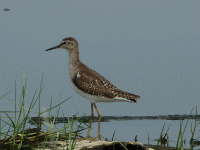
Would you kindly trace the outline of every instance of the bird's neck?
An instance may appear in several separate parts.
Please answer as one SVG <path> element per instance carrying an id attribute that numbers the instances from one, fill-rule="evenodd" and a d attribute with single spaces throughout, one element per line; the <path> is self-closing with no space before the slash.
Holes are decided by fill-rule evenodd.
<path id="1" fill-rule="evenodd" d="M 69 52 L 69 63 L 70 75 L 71 77 L 79 71 L 79 69 L 78 69 L 81 63 L 79 59 L 79 51 L 77 47 L 76 49 L 74 49 L 70 51 Z"/>

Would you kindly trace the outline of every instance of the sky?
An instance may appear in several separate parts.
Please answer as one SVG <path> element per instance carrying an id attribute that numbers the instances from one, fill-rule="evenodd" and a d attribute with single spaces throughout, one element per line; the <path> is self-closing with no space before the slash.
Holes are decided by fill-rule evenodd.
<path id="1" fill-rule="evenodd" d="M 72 87 L 69 79 L 68 52 L 62 49 L 46 52 L 45 50 L 59 44 L 61 40 L 67 37 L 74 37 L 79 42 L 80 58 L 82 62 L 102 75 L 109 80 L 120 89 L 129 92 L 142 96 L 137 104 L 131 103 L 98 103 L 97 106 L 103 116 L 137 116 L 160 115 L 189 114 L 194 107 L 200 104 L 199 97 L 200 84 L 199 79 L 200 69 L 199 65 L 200 61 L 200 30 L 199 26 L 200 20 L 200 1 L 195 0 L 193 1 L 182 0 L 170 1 L 152 0 L 102 1 L 69 1 L 65 0 L 55 1 L 51 0 L 35 1 L 19 1 L 1 0 L 0 27 L 0 97 L 10 91 L 12 92 L 0 100 L 0 107 L 1 111 L 10 110 L 14 110 L 15 80 L 17 84 L 17 99 L 19 102 L 23 75 L 24 73 L 27 78 L 27 88 L 25 105 L 28 107 L 36 89 L 39 89 L 43 74 L 43 84 L 44 88 L 41 97 L 41 110 L 45 110 L 49 108 L 52 100 L 52 106 L 56 105 L 60 102 L 72 96 L 68 101 L 61 105 L 59 115 L 71 116 L 73 113 L 79 116 L 86 115 L 90 115 L 90 103 L 75 92 Z M 38 106 L 34 106 L 34 110 L 38 111 Z M 4 8 L 9 8 L 9 11 L 4 11 Z M 52 110 L 53 115 L 56 110 Z"/>

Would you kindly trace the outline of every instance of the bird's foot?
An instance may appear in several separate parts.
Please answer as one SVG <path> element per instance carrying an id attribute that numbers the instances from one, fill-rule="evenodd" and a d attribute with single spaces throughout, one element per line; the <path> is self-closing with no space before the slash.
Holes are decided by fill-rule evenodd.
<path id="1" fill-rule="evenodd" d="M 97 139 L 90 136 L 86 136 L 84 139 L 89 141 L 90 142 L 98 140 Z"/>
<path id="2" fill-rule="evenodd" d="M 99 139 L 100 140 L 102 140 L 100 139 L 104 137 L 101 135 L 97 135 L 97 137 L 94 137 L 94 138 L 89 135 L 88 135 L 83 139 L 86 139 L 90 141 L 95 141 Z"/>
<path id="3" fill-rule="evenodd" d="M 101 140 L 101 138 L 105 138 L 100 134 L 98 134 L 96 138 L 97 139 Z"/>
<path id="4" fill-rule="evenodd" d="M 93 138 L 97 140 L 99 139 L 100 141 L 102 137 L 103 138 L 104 137 L 100 134 L 98 134 L 97 137 Z"/>

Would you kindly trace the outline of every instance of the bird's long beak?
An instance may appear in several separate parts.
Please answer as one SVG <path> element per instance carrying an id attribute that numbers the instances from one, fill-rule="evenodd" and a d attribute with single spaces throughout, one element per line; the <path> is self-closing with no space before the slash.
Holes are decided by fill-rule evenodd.
<path id="1" fill-rule="evenodd" d="M 61 45 L 57 45 L 57 46 L 50 48 L 45 51 L 47 51 L 59 48 L 61 47 Z"/>

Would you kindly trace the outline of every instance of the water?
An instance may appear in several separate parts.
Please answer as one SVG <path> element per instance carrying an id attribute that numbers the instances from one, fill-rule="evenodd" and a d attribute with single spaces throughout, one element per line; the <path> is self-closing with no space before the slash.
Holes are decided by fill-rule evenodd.
<path id="1" fill-rule="evenodd" d="M 57 105 L 61 101 L 73 95 L 68 101 L 61 105 L 59 116 L 71 116 L 76 113 L 77 116 L 90 115 L 90 102 L 79 96 L 72 88 L 68 73 L 68 53 L 64 50 L 57 50 L 49 52 L 45 52 L 46 49 L 56 45 L 64 38 L 71 36 L 77 39 L 79 43 L 81 61 L 104 76 L 119 88 L 125 91 L 140 95 L 141 97 L 137 104 L 123 103 L 96 104 L 103 116 L 109 115 L 112 116 L 132 116 L 189 114 L 194 106 L 199 106 L 200 68 L 199 69 L 200 59 L 200 46 L 199 9 L 200 1 L 159 1 L 151 0 L 143 2 L 139 0 L 133 1 L 95 1 L 88 3 L 80 1 L 39 1 L 36 3 L 33 1 L 12 1 L 2 0 L 1 4 L 0 23 L 1 28 L 0 69 L 0 97 L 11 90 L 11 93 L 0 101 L 0 111 L 7 111 L 14 110 L 14 103 L 8 100 L 14 101 L 15 95 L 15 80 L 17 84 L 17 101 L 20 101 L 22 78 L 23 72 L 27 78 L 27 84 L 25 106 L 29 107 L 36 88 L 39 88 L 43 72 L 44 76 L 43 84 L 44 88 L 41 97 L 41 110 L 47 110 L 50 106 L 52 97 L 52 106 Z M 106 126 L 113 125 L 108 129 L 113 132 L 103 134 L 110 138 L 116 128 L 116 138 L 126 137 L 131 129 L 134 131 L 128 139 L 133 139 L 137 131 L 135 126 L 136 122 L 140 122 L 140 126 L 145 126 L 140 130 L 141 134 L 137 133 L 139 139 L 146 139 L 149 131 L 151 140 L 158 137 L 163 125 L 162 121 L 157 121 L 145 122 L 148 120 L 140 120 L 138 121 L 130 121 L 124 122 L 114 121 L 101 124 Z M 158 125 L 159 127 L 158 134 L 154 135 L 153 128 Z M 119 130 L 129 122 L 130 126 L 125 129 Z M 170 133 L 170 139 L 175 140 L 177 138 Z M 38 111 L 38 102 L 33 110 Z M 56 108 L 51 113 L 56 114 Z M 33 112 L 30 117 L 37 115 Z M 9 11 L 4 11 L 5 8 L 9 8 Z M 175 126 L 179 127 L 179 122 Z M 171 124 L 170 130 L 173 129 Z M 199 115 L 199 108 L 197 112 Z"/>
<path id="2" fill-rule="evenodd" d="M 110 117 L 102 116 L 102 121 L 108 121 L 106 122 L 101 122 L 101 133 L 104 138 L 101 140 L 112 140 L 114 133 L 114 140 L 117 141 L 129 141 L 131 142 L 135 140 L 135 136 L 137 136 L 137 142 L 140 142 L 144 144 L 157 145 L 157 140 L 159 139 L 161 132 L 163 136 L 167 133 L 169 137 L 169 146 L 172 147 L 176 147 L 178 137 L 181 123 L 182 123 L 182 132 L 185 127 L 186 123 L 187 123 L 186 129 L 184 133 L 183 140 L 185 141 L 184 146 L 184 148 L 188 148 L 190 147 L 190 143 L 189 142 L 192 136 L 191 129 L 194 129 L 195 121 L 194 119 L 185 119 L 183 118 L 185 118 L 189 117 L 185 115 L 179 116 L 181 115 L 175 115 L 170 117 L 164 116 L 147 116 L 129 117 L 131 116 L 125 117 L 118 117 L 107 120 L 107 118 L 111 118 Z M 96 117 L 92 126 L 91 134 L 92 138 L 97 136 L 98 128 L 98 117 Z M 193 138 L 195 139 L 199 137 L 200 125 L 200 121 L 198 117 L 197 120 L 198 125 L 197 127 Z M 62 129 L 65 125 L 62 123 L 58 123 L 53 126 L 57 128 L 54 131 Z M 87 129 L 85 130 L 80 132 L 80 133 L 84 138 L 87 134 Z M 0 131 L 4 132 L 7 132 L 9 128 L 7 127 L 9 126 L 4 126 L 4 128 Z M 27 123 L 26 128 L 35 128 L 35 126 Z M 77 130 L 77 126 L 81 123 L 77 122 L 74 126 L 74 131 Z M 42 125 L 42 131 L 46 131 L 47 129 L 45 125 Z M 90 117 L 88 115 L 86 123 L 89 124 L 89 119 Z M 175 120 L 165 120 L 166 118 L 170 119 L 177 119 Z M 35 118 L 30 118 L 37 121 L 39 119 Z M 8 119 L 4 118 L 2 119 L 8 122 Z M 3 124 L 5 123 L 1 122 L 1 126 L 5 125 Z M 195 149 L 199 149 L 200 147 L 195 147 Z M 182 118 L 183 120 L 180 121 L 179 118 Z M 82 124 L 83 127 L 87 127 L 85 126 Z M 14 133 L 12 131 L 10 134 Z M 75 117 L 74 120 L 76 120 Z M 12 130 L 12 128 L 9 129 Z"/>
<path id="3" fill-rule="evenodd" d="M 164 136 L 170 124 L 170 128 L 168 132 L 169 138 L 169 146 L 176 147 L 179 132 L 180 128 L 180 121 L 162 120 L 153 120 L 155 121 L 149 120 L 135 120 L 133 121 L 111 121 L 113 122 L 102 123 L 102 128 L 101 133 L 104 137 L 109 139 L 110 140 L 111 140 L 114 132 L 115 130 L 114 140 L 118 141 L 134 141 L 136 134 L 137 136 L 138 142 L 140 142 L 144 144 L 148 144 L 156 145 L 157 143 L 156 139 L 159 139 L 164 123 L 165 127 L 163 133 Z M 186 129 L 184 139 L 186 139 L 186 143 L 183 147 L 187 148 L 190 146 L 189 143 L 191 136 L 190 128 L 191 122 L 194 126 L 194 120 L 190 120 Z M 91 131 L 91 136 L 95 137 L 97 134 L 97 129 L 98 123 L 94 123 L 92 133 Z M 199 134 L 197 129 L 196 136 L 200 135 Z M 84 132 L 83 135 L 86 135 L 86 132 Z M 149 135 L 149 143 L 148 140 L 148 133 Z"/>
<path id="4" fill-rule="evenodd" d="M 41 97 L 41 109 L 48 109 L 51 101 L 51 95 L 53 100 L 52 105 L 58 104 L 62 92 L 62 100 L 71 96 L 73 96 L 68 102 L 63 104 L 61 108 L 66 117 L 78 113 L 79 116 L 90 114 L 90 105 L 88 101 L 81 97 L 72 89 L 69 77 L 68 60 L 68 51 L 60 49 L 48 52 L 45 50 L 60 43 L 61 39 L 71 36 L 77 39 L 79 43 L 81 61 L 104 76 L 119 88 L 125 91 L 140 95 L 141 99 L 137 105 L 128 103 L 96 104 L 102 115 L 122 116 L 127 115 L 133 116 L 146 115 L 162 115 L 189 114 L 191 110 L 194 106 L 199 105 L 199 83 L 200 71 L 199 67 L 200 61 L 199 40 L 200 31 L 198 18 L 200 13 L 199 5 L 200 1 L 196 1 L 193 3 L 186 1 L 167 2 L 163 1 L 146 1 L 145 3 L 141 1 L 122 1 L 116 2 L 112 0 L 108 2 L 93 2 L 88 5 L 87 3 L 71 1 L 66 3 L 65 1 L 43 1 L 35 3 L 30 1 L 24 2 L 13 2 L 4 0 L 1 4 L 3 8 L 9 8 L 10 12 L 1 10 L 0 16 L 1 20 L 0 25 L 2 30 L 1 35 L 0 76 L 0 97 L 7 92 L 12 91 L 6 98 L 2 99 L 0 107 L 1 111 L 13 110 L 14 104 L 7 100 L 7 98 L 14 100 L 14 91 L 15 79 L 17 83 L 17 99 L 19 102 L 23 72 L 27 78 L 26 101 L 27 108 L 30 105 L 32 97 L 36 88 L 39 88 L 43 72 L 44 76 L 43 84 L 44 88 Z"/>
<path id="5" fill-rule="evenodd" d="M 119 121 L 117 120 L 113 120 L 109 122 L 102 122 L 101 125 L 101 133 L 104 138 L 102 139 L 105 140 L 112 140 L 114 133 L 114 140 L 117 141 L 128 141 L 133 142 L 135 139 L 136 134 L 137 136 L 137 142 L 142 142 L 140 143 L 146 144 L 157 145 L 157 140 L 159 139 L 161 132 L 163 136 L 167 133 L 169 137 L 169 146 L 172 147 L 176 147 L 177 142 L 180 129 L 181 120 L 154 120 L 144 119 L 142 120 L 123 120 Z M 184 146 L 184 148 L 188 148 L 190 147 L 190 143 L 189 142 L 191 138 L 192 135 L 191 130 L 191 125 L 193 129 L 194 128 L 195 120 L 193 119 L 189 119 L 185 131 L 183 140 L 185 141 Z M 98 128 L 98 122 L 94 122 L 92 125 L 91 135 L 92 137 L 96 137 L 97 136 Z M 198 125 L 196 129 L 196 131 L 193 138 L 197 138 L 199 135 L 200 126 Z M 81 134 L 84 138 L 87 134 L 87 130 L 85 130 L 81 132 Z M 182 129 L 184 129 L 187 122 L 187 120 L 183 120 Z M 56 125 L 58 128 L 62 128 L 64 124 L 60 123 Z M 194 149 L 199 149 L 200 147 L 194 147 Z M 74 131 L 76 128 L 76 126 L 74 126 Z M 80 124 L 75 124 L 78 125 Z M 162 132 L 163 129 L 163 134 Z"/>

